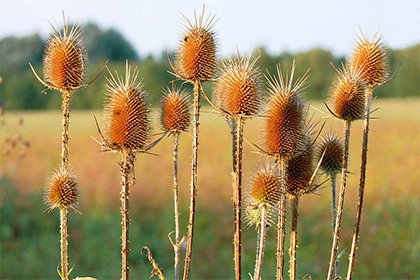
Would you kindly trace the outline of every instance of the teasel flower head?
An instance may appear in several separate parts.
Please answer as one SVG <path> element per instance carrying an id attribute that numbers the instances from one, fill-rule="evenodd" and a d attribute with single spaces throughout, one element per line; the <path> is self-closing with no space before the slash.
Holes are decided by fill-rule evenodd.
<path id="1" fill-rule="evenodd" d="M 176 89 L 173 84 L 172 89 L 168 88 L 165 90 L 163 90 L 164 95 L 161 102 L 161 125 L 163 130 L 167 132 L 183 132 L 187 131 L 191 123 L 191 108 L 190 99 L 186 91 L 187 90 Z"/>
<path id="2" fill-rule="evenodd" d="M 73 208 L 77 206 L 80 196 L 80 191 L 78 185 L 77 180 L 74 174 L 63 168 L 55 171 L 55 172 L 48 182 L 44 198 L 45 202 L 48 206 L 50 211 L 56 208 L 66 208 L 71 207 Z"/>
<path id="3" fill-rule="evenodd" d="M 246 116 L 252 116 L 258 113 L 260 109 L 262 98 L 263 85 L 261 79 L 261 74 L 259 68 L 255 65 L 258 59 L 259 58 L 251 59 L 251 54 L 248 58 L 245 54 L 241 59 L 238 52 L 236 56 L 229 56 L 229 64 L 223 64 L 223 69 L 226 69 L 217 81 L 215 85 L 214 93 L 216 104 L 219 108 L 230 116 L 235 116 L 239 115 Z"/>
<path id="4" fill-rule="evenodd" d="M 150 113 L 149 106 L 147 102 L 147 93 L 141 80 L 137 82 L 138 72 L 136 67 L 132 72 L 127 60 L 126 65 L 126 74 L 124 79 L 116 72 L 114 77 L 109 70 L 110 78 L 107 77 L 108 84 L 106 85 L 108 94 L 105 106 L 105 112 L 107 119 L 107 124 L 105 134 L 105 138 L 108 148 L 113 150 L 122 151 L 120 150 L 136 151 L 144 149 L 149 138 L 151 129 L 150 120 Z"/>
<path id="5" fill-rule="evenodd" d="M 342 172 L 342 166 L 344 150 L 344 146 L 342 140 L 334 133 L 326 133 L 322 138 L 316 149 L 316 157 L 319 161 L 324 153 L 321 163 L 320 167 L 321 171 L 325 173 L 328 176 Z"/>

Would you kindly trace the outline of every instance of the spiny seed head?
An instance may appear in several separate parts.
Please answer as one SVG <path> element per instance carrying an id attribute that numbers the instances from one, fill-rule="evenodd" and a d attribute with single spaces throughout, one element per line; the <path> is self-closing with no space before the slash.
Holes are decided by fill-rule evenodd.
<path id="1" fill-rule="evenodd" d="M 241 59 L 238 52 L 237 57 L 229 57 L 229 65 L 223 64 L 223 69 L 227 68 L 225 71 L 217 81 L 215 88 L 215 97 L 217 105 L 224 111 L 231 115 L 240 115 L 251 116 L 257 113 L 260 108 L 262 93 L 262 86 L 260 70 L 255 65 L 258 58 L 251 60 L 251 56 L 247 57 L 245 54 Z"/>
<path id="2" fill-rule="evenodd" d="M 163 98 L 161 102 L 161 123 L 163 131 L 168 131 L 177 132 L 186 131 L 190 125 L 191 121 L 191 107 L 190 100 L 185 90 L 177 89 L 173 86 L 172 90 L 168 88 L 162 92 L 164 92 Z"/>
<path id="3" fill-rule="evenodd" d="M 388 61 L 386 53 L 386 49 L 381 41 L 382 37 L 381 36 L 377 38 L 377 34 L 376 33 L 370 41 L 367 35 L 362 33 L 362 37 L 358 40 L 355 47 L 353 56 L 352 56 L 350 61 L 351 67 L 357 69 L 361 68 L 364 73 L 363 78 L 367 85 L 371 87 L 377 86 L 381 84 L 387 80 L 389 74 L 388 65 Z"/>
<path id="4" fill-rule="evenodd" d="M 304 137 L 306 138 L 305 149 L 301 152 L 292 157 L 288 162 L 286 171 L 287 189 L 288 193 L 297 196 L 310 192 L 313 188 L 310 181 L 313 175 L 314 170 L 313 166 L 314 146 L 309 137 Z"/>
<path id="5" fill-rule="evenodd" d="M 193 23 L 185 17 L 184 18 L 186 25 L 182 38 L 180 41 L 180 46 L 177 52 L 175 64 L 180 74 L 186 79 L 192 81 L 206 81 L 215 77 L 216 69 L 216 50 L 215 33 L 213 30 L 215 22 L 214 20 L 215 16 L 210 15 L 205 19 L 205 7 L 203 7 L 203 11 L 198 19 L 194 12 L 195 18 Z"/>
<path id="6" fill-rule="evenodd" d="M 79 201 L 80 193 L 78 185 L 77 180 L 74 174 L 62 168 L 55 172 L 49 181 L 48 181 L 44 199 L 50 210 L 58 207 L 60 208 L 75 207 Z"/>
<path id="7" fill-rule="evenodd" d="M 105 137 L 109 147 L 114 150 L 140 150 L 144 148 L 147 141 L 148 141 L 151 128 L 149 117 L 150 113 L 147 101 L 147 93 L 141 80 L 137 83 L 138 72 L 136 67 L 131 75 L 131 66 L 130 67 L 127 60 L 125 80 L 116 73 L 115 78 L 109 71 L 110 78 L 107 77 L 108 82 L 107 86 L 108 96 L 105 106 L 105 113 L 107 117 L 107 127 Z"/>
<path id="8" fill-rule="evenodd" d="M 284 79 L 280 64 L 277 65 L 278 79 L 269 74 L 268 80 L 270 97 L 265 114 L 266 116 L 262 136 L 262 141 L 266 152 L 271 155 L 285 157 L 289 157 L 300 150 L 302 150 L 304 137 L 303 132 L 306 106 L 303 99 L 303 86 L 308 76 L 306 73 L 293 84 L 293 79 L 295 68 L 295 62 L 293 62 L 290 78 Z"/>
<path id="9" fill-rule="evenodd" d="M 317 155 L 316 157 L 319 161 L 324 153 L 320 167 L 321 170 L 329 176 L 339 173 L 342 169 L 342 165 L 344 150 L 344 146 L 341 140 L 336 134 L 332 133 L 326 133 L 322 138 L 320 143 L 318 144 L 317 151 Z"/>
<path id="10" fill-rule="evenodd" d="M 337 73 L 330 91 L 330 102 L 332 105 L 332 110 L 337 117 L 344 120 L 352 121 L 363 118 L 366 106 L 365 105 L 365 94 L 364 92 L 366 85 L 362 78 L 363 74 L 362 69 L 351 68 L 348 63 L 347 65 L 342 65 L 343 70 L 336 69 Z"/>
<path id="11" fill-rule="evenodd" d="M 86 75 L 85 70 L 85 64 L 87 56 L 80 37 L 82 30 L 79 23 L 73 25 L 69 31 L 69 18 L 66 23 L 63 13 L 63 18 L 64 24 L 62 32 L 56 27 L 52 26 L 54 33 L 49 39 L 46 44 L 43 63 L 44 78 L 49 87 L 64 92 L 69 92 L 82 85 Z"/>

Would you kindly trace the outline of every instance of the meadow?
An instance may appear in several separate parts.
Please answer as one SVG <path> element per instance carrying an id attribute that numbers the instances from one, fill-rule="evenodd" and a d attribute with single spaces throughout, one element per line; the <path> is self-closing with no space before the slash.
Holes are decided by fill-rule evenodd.
<path id="1" fill-rule="evenodd" d="M 369 147 L 367 183 L 359 249 L 356 262 L 355 279 L 420 279 L 419 260 L 420 114 L 420 99 L 383 99 L 375 101 L 373 108 L 379 107 L 372 121 Z M 1 154 L 0 171 L 1 186 L 0 209 L 1 218 L 0 279 L 58 279 L 56 270 L 59 263 L 59 230 L 58 211 L 47 213 L 42 197 L 46 180 L 59 165 L 61 121 L 61 111 L 31 111 L 13 112 L 9 111 L 2 114 L 0 132 Z M 120 238 L 121 232 L 119 206 L 120 178 L 117 154 L 100 152 L 101 147 L 92 137 L 99 139 L 91 111 L 73 111 L 70 124 L 70 165 L 78 176 L 83 198 L 77 208 L 83 215 L 70 211 L 69 224 L 69 249 L 70 267 L 75 267 L 70 277 L 91 276 L 100 279 L 118 279 L 120 275 Z M 233 274 L 231 159 L 231 138 L 228 126 L 210 107 L 203 107 L 200 130 L 199 173 L 196 228 L 191 273 L 192 279 L 233 279 Z M 172 162 L 172 138 L 166 138 L 151 151 L 156 155 L 141 154 L 137 157 L 135 186 L 131 190 L 131 217 L 130 240 L 132 248 L 130 270 L 132 279 L 147 279 L 150 275 L 151 267 L 146 257 L 140 253 L 142 246 L 148 246 L 167 277 L 173 278 L 173 249 L 166 235 L 173 231 Z M 301 278 L 324 279 L 327 273 L 331 244 L 330 189 L 327 181 L 318 192 L 300 198 L 299 241 L 297 274 Z M 362 133 L 362 122 L 356 122 L 352 125 L 348 185 L 339 252 L 343 252 L 340 259 L 341 276 L 347 272 L 347 256 L 351 243 L 358 187 Z M 179 167 L 181 220 L 181 234 L 186 235 L 190 174 L 192 136 L 186 133 L 181 136 Z M 267 160 L 251 144 L 259 144 L 260 118 L 246 122 L 243 165 L 245 185 L 250 173 Z M 254 270 L 256 232 L 254 228 L 243 227 L 243 277 Z M 262 277 L 271 280 L 275 274 L 276 231 L 269 228 Z M 325 113 L 312 109 L 316 118 L 326 118 L 325 131 L 336 131 L 342 136 L 342 122 L 327 117 L 327 110 L 321 102 L 313 102 L 313 106 Z M 160 133 L 157 109 L 154 113 L 154 133 Z M 104 121 L 102 112 L 94 111 L 100 123 Z M 12 148 L 11 139 L 22 139 Z M 21 141 L 29 141 L 28 148 Z"/>

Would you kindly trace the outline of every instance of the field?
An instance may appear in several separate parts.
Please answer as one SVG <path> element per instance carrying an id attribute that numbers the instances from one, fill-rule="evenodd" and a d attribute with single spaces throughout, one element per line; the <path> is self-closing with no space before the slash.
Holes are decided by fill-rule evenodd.
<path id="1" fill-rule="evenodd" d="M 374 106 L 381 108 L 373 115 L 378 118 L 372 121 L 368 160 L 368 173 L 364 212 L 355 275 L 355 279 L 420 279 L 419 267 L 420 107 L 420 99 L 376 100 Z M 42 197 L 46 180 L 59 165 L 60 156 L 61 111 L 44 112 L 7 112 L 1 117 L 0 140 L 2 153 L 0 166 L 1 186 L 0 208 L 1 218 L 1 246 L 0 279 L 58 279 L 56 269 L 59 262 L 59 222 L 57 209 L 48 214 Z M 99 139 L 91 112 L 75 110 L 72 114 L 70 126 L 70 164 L 78 176 L 83 195 L 78 209 L 83 215 L 71 211 L 69 217 L 70 267 L 75 266 L 71 276 L 90 276 L 100 279 L 118 279 L 120 274 L 120 235 L 119 192 L 120 188 L 118 154 L 100 153 L 100 145 L 90 137 Z M 232 208 L 230 133 L 226 123 L 208 107 L 203 107 L 200 141 L 197 215 L 191 275 L 192 279 L 233 279 Z M 149 246 L 167 277 L 173 278 L 173 251 L 167 236 L 173 229 L 172 174 L 172 141 L 167 137 L 151 151 L 156 155 L 139 154 L 137 158 L 136 173 L 137 181 L 131 192 L 131 279 L 147 279 L 150 275 L 151 267 L 146 257 L 139 252 L 143 246 Z M 300 278 L 320 279 L 326 277 L 331 243 L 330 191 L 328 182 L 315 194 L 303 196 L 300 202 L 298 263 L 297 272 Z M 344 251 L 340 259 L 341 275 L 345 277 L 355 215 L 359 173 L 362 121 L 352 125 L 350 152 L 350 171 L 339 251 Z M 190 172 L 191 136 L 185 133 L 181 136 L 180 159 L 181 224 L 182 234 L 186 234 Z M 245 128 L 244 169 L 244 182 L 255 167 L 267 160 L 255 151 L 251 143 L 259 143 L 260 119 L 247 121 Z M 244 256 L 243 275 L 246 280 L 248 272 L 252 272 L 255 258 L 256 232 L 254 228 L 243 228 Z M 262 278 L 273 279 L 275 271 L 276 230 L 269 228 Z M 326 117 L 325 130 L 337 130 L 341 136 L 342 122 Z M 27 149 L 20 140 L 12 149 L 11 139 L 19 138 L 30 143 Z M 159 133 L 158 114 L 154 113 L 154 133 Z M 324 105 L 316 101 L 313 106 L 326 112 Z M 102 124 L 103 118 L 102 112 L 95 112 Z M 322 114 L 317 112 L 315 117 L 322 118 Z"/>

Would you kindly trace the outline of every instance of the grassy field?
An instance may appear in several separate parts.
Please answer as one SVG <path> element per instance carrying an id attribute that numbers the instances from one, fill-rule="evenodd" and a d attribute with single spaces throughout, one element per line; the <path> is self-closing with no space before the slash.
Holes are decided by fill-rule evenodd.
<path id="1" fill-rule="evenodd" d="M 381 107 L 374 115 L 379 118 L 372 121 L 368 160 L 368 172 L 364 214 L 356 266 L 355 279 L 420 279 L 419 265 L 420 109 L 420 99 L 378 100 L 373 107 Z M 59 212 L 44 213 L 43 190 L 46 180 L 59 165 L 60 153 L 61 111 L 50 112 L 6 112 L 1 119 L 0 140 L 2 153 L 0 166 L 1 186 L 0 208 L 1 218 L 1 247 L 0 278 L 5 279 L 57 279 L 56 269 L 59 262 Z M 70 267 L 75 266 L 71 276 L 91 276 L 101 279 L 118 279 L 120 271 L 119 159 L 117 154 L 100 153 L 100 147 L 91 137 L 99 138 L 90 111 L 72 112 L 70 127 L 70 164 L 78 176 L 83 195 L 79 208 L 83 215 L 71 212 L 69 218 L 70 250 Z M 196 229 L 191 275 L 192 279 L 233 279 L 233 271 L 231 163 L 231 141 L 228 127 L 221 118 L 204 106 L 201 124 L 199 159 L 199 176 Z M 131 279 L 148 279 L 151 267 L 145 256 L 140 254 L 142 246 L 148 245 L 168 278 L 173 278 L 173 250 L 167 236 L 173 229 L 172 181 L 172 139 L 165 139 L 151 151 L 157 155 L 138 155 L 136 169 L 137 181 L 131 192 Z M 325 188 L 314 194 L 301 198 L 299 222 L 298 277 L 326 278 L 331 242 L 330 190 L 326 182 Z M 355 215 L 359 173 L 362 121 L 352 125 L 351 135 L 349 177 L 340 249 L 345 251 L 340 258 L 341 275 L 345 277 Z M 181 136 L 180 159 L 180 181 L 182 234 L 186 234 L 190 170 L 191 138 L 187 133 Z M 267 160 L 255 151 L 251 144 L 259 142 L 260 119 L 255 119 L 245 123 L 244 182 L 255 167 Z M 243 268 L 244 280 L 253 271 L 256 235 L 254 228 L 244 228 L 244 263 Z M 262 278 L 274 279 L 275 263 L 276 231 L 269 228 Z M 342 135 L 342 122 L 326 117 L 326 130 L 336 130 Z M 30 142 L 28 149 L 20 141 L 11 149 L 11 139 L 18 139 Z M 154 133 L 159 132 L 158 117 L 156 113 Z M 321 103 L 314 103 L 314 107 L 327 111 Z M 99 121 L 103 120 L 102 114 L 96 111 Z M 321 119 L 319 111 L 316 116 Z"/>

